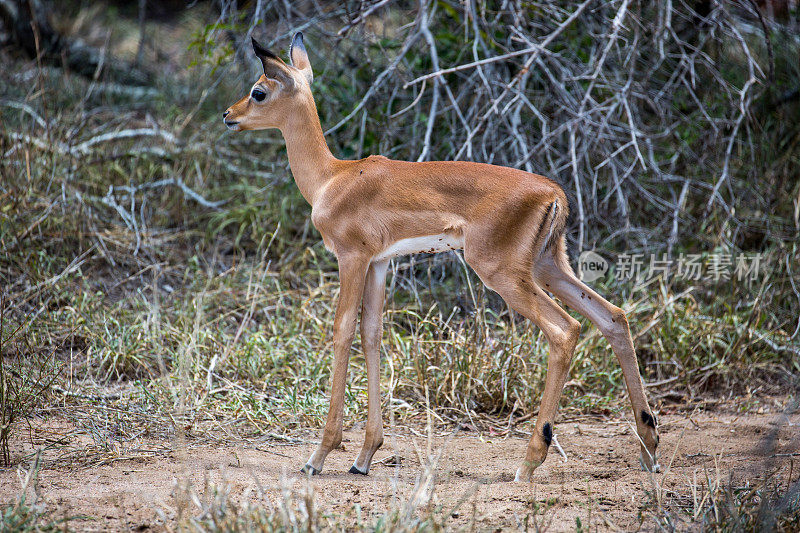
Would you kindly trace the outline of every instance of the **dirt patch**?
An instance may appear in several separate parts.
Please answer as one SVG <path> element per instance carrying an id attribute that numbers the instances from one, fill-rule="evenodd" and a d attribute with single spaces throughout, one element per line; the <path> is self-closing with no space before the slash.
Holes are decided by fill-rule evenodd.
<path id="1" fill-rule="evenodd" d="M 519 527 L 527 516 L 534 513 L 553 530 L 574 529 L 578 518 L 585 527 L 636 529 L 648 516 L 646 506 L 654 504 L 655 484 L 639 467 L 637 442 L 627 421 L 583 418 L 559 422 L 556 435 L 567 457 L 565 462 L 554 448 L 529 485 L 513 482 L 513 475 L 524 454 L 526 439 L 523 433 L 499 437 L 462 430 L 426 436 L 424 428 L 400 427 L 391 429 L 368 477 L 346 473 L 361 445 L 362 431 L 346 431 L 343 450 L 336 450 L 328 457 L 323 474 L 310 480 L 321 513 L 343 515 L 348 520 L 372 523 L 391 508 L 400 508 L 412 495 L 429 457 L 437 457 L 433 496 L 416 509 L 420 514 L 439 505 L 448 510 L 463 500 L 455 515 L 447 519 L 447 525 L 465 526 L 474 520 L 479 529 Z M 152 453 L 140 450 L 134 458 L 123 453 L 101 466 L 75 467 L 59 460 L 57 444 L 46 451 L 36 491 L 55 516 L 81 516 L 72 525 L 81 530 L 161 530 L 176 517 L 175 485 L 191 483 L 202 496 L 209 484 L 227 488 L 235 501 L 250 498 L 263 486 L 271 497 L 279 498 L 279 486 L 303 487 L 307 481 L 298 471 L 314 448 L 313 441 L 290 443 L 270 441 L 226 445 L 151 443 Z M 800 415 L 760 414 L 743 415 L 703 413 L 661 416 L 661 464 L 669 469 L 655 477 L 662 493 L 689 513 L 707 478 L 745 481 L 766 471 L 777 472 L 777 481 L 785 487 L 799 477 Z M 0 470 L 0 503 L 13 502 L 20 490 L 17 468 Z M 34 430 L 33 442 L 42 442 L 45 427 Z M 401 466 L 391 466 L 393 456 L 401 458 Z M 19 442 L 16 455 L 25 451 Z"/>

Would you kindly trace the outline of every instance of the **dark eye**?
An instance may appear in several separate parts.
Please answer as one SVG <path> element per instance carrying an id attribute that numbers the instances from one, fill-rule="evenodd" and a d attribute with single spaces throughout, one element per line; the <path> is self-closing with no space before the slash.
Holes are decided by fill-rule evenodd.
<path id="1" fill-rule="evenodd" d="M 253 89 L 251 93 L 251 97 L 255 100 L 259 102 L 263 101 L 266 97 L 266 92 L 260 89 Z"/>

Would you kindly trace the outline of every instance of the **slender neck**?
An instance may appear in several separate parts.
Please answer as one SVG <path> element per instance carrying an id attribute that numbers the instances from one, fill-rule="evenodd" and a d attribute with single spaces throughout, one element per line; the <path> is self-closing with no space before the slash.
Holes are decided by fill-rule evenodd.
<path id="1" fill-rule="evenodd" d="M 310 96 L 307 105 L 300 106 L 290 114 L 281 130 L 287 147 L 287 152 L 292 174 L 299 189 L 304 198 L 313 206 L 319 193 L 322 188 L 332 176 L 333 166 L 336 161 L 326 144 L 314 101 Z"/>

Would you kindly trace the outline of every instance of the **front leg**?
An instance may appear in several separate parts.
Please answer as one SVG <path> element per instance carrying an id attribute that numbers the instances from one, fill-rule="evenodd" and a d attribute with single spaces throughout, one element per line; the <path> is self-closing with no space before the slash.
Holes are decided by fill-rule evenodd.
<path id="1" fill-rule="evenodd" d="M 351 468 L 350 473 L 367 475 L 373 455 L 383 443 L 383 434 L 380 392 L 380 346 L 382 335 L 382 316 L 385 292 L 385 278 L 389 260 L 384 260 L 372 264 L 369 269 L 366 280 L 363 299 L 361 322 L 361 341 L 366 363 L 368 382 L 368 411 L 364 444 L 358 457 Z"/>
<path id="2" fill-rule="evenodd" d="M 340 292 L 334 322 L 334 355 L 331 392 L 329 412 L 320 445 L 312 455 L 302 470 L 307 473 L 317 474 L 321 471 L 326 457 L 331 450 L 339 446 L 342 439 L 343 407 L 349 354 L 355 331 L 359 304 L 362 298 L 366 273 L 369 266 L 369 258 L 355 255 L 339 256 Z"/>

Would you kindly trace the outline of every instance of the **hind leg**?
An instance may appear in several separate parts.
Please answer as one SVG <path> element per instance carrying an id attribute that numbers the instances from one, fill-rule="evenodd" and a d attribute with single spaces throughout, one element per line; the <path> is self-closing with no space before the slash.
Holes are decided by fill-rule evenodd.
<path id="1" fill-rule="evenodd" d="M 580 323 L 570 316 L 535 283 L 530 268 L 508 268 L 489 263 L 483 254 L 476 256 L 465 251 L 465 258 L 486 285 L 500 294 L 509 306 L 530 320 L 540 328 L 547 339 L 550 348 L 545 385 L 534 432 L 527 447 L 525 460 L 517 471 L 516 481 L 529 481 L 536 467 L 544 461 L 553 435 L 553 424 L 559 401 L 568 373 L 580 329 Z"/>
<path id="2" fill-rule="evenodd" d="M 622 368 L 626 385 L 636 421 L 637 432 L 641 441 L 641 459 L 643 468 L 652 471 L 659 471 L 656 451 L 658 440 L 656 421 L 648 404 L 626 315 L 623 310 L 610 303 L 577 278 L 567 260 L 563 238 L 541 257 L 534 270 L 535 279 L 547 290 L 559 297 L 564 303 L 584 316 L 594 323 L 609 342 Z"/>

